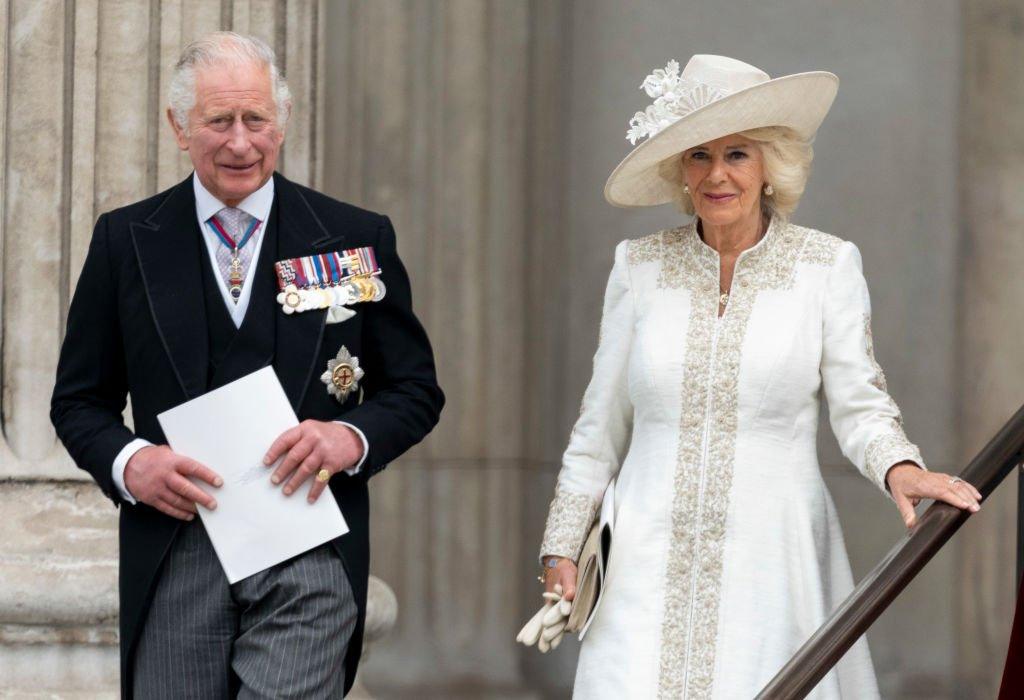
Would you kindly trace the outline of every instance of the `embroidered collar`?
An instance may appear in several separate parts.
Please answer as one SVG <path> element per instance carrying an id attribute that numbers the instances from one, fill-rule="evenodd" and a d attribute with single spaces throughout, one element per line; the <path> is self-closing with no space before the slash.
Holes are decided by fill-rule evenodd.
<path id="1" fill-rule="evenodd" d="M 715 249 L 702 240 L 697 230 L 697 225 L 695 221 L 681 227 L 680 231 L 686 254 L 694 257 L 703 273 L 709 275 L 717 282 L 720 275 L 720 255 Z M 779 239 L 783 237 L 781 230 L 786 228 L 783 221 L 778 217 L 772 217 L 764 236 L 753 246 L 742 251 L 737 258 L 737 269 L 742 265 L 745 270 L 754 269 L 759 260 L 767 258 L 773 250 L 778 248 L 777 243 Z"/>

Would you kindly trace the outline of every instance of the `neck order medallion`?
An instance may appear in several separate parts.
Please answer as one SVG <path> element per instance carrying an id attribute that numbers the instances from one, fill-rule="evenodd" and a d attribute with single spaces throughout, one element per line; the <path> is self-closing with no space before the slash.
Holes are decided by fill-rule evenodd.
<path id="1" fill-rule="evenodd" d="M 262 222 L 253 218 L 237 243 L 215 215 L 208 220 L 209 225 L 222 244 L 226 246 L 231 252 L 231 259 L 228 271 L 228 277 L 229 293 L 236 304 L 241 296 L 244 274 L 239 256 L 239 252 L 251 238 Z"/>

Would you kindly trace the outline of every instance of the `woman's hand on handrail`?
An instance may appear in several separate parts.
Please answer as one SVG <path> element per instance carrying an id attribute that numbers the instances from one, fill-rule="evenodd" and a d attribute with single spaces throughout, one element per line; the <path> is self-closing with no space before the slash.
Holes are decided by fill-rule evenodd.
<path id="1" fill-rule="evenodd" d="M 554 568 L 545 568 L 545 592 L 553 592 L 556 584 L 561 584 L 562 596 L 564 600 L 574 600 L 577 575 L 577 567 L 571 559 L 565 557 L 553 557 L 559 559 Z M 544 556 L 544 561 L 551 560 L 551 556 Z"/>
<path id="2" fill-rule="evenodd" d="M 916 524 L 917 518 L 914 508 L 922 499 L 929 498 L 947 503 L 956 507 L 969 510 L 973 513 L 980 510 L 981 493 L 967 482 L 947 474 L 925 471 L 913 462 L 901 462 L 891 467 L 886 474 L 886 480 L 893 498 L 908 529 Z"/>

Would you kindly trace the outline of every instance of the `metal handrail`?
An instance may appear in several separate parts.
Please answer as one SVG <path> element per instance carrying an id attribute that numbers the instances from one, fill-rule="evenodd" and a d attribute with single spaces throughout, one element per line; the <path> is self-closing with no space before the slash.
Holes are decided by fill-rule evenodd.
<path id="1" fill-rule="evenodd" d="M 896 545 L 858 585 L 843 603 L 766 686 L 757 696 L 757 700 L 796 699 L 805 697 L 951 537 L 970 516 L 969 512 L 944 503 L 937 502 L 928 508 L 908 537 Z M 960 477 L 975 486 L 985 499 L 1024 458 L 1024 405 L 961 472 Z"/>

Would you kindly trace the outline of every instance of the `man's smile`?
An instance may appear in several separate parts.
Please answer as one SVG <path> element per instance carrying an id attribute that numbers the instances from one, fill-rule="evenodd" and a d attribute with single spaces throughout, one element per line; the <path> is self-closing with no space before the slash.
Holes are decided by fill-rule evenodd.
<path id="1" fill-rule="evenodd" d="M 243 173 L 251 171 L 258 165 L 258 161 L 247 164 L 229 164 L 225 163 L 217 164 L 221 167 L 237 173 Z"/>

